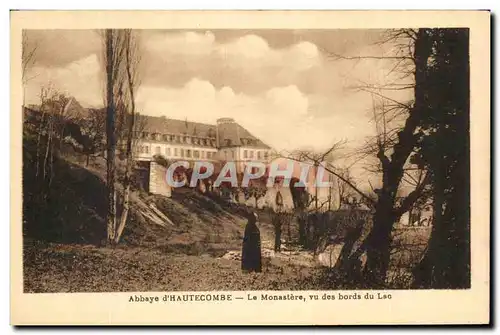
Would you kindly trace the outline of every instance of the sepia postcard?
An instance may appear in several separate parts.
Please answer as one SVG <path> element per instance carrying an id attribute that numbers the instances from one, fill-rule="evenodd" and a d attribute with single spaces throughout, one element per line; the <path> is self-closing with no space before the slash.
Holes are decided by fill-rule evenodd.
<path id="1" fill-rule="evenodd" d="M 411 325 L 490 324 L 490 12 L 481 11 L 11 11 L 11 266 L 11 325 Z"/>

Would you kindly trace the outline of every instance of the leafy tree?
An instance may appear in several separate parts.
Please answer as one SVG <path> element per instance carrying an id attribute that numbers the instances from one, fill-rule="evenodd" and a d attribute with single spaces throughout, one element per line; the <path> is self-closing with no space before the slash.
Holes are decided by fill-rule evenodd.
<path id="1" fill-rule="evenodd" d="M 470 162 L 469 139 L 469 33 L 468 29 L 434 29 L 427 33 L 432 42 L 433 53 L 428 66 L 428 83 L 425 89 L 426 103 L 419 133 L 419 150 L 414 160 L 429 171 L 432 187 L 433 213 L 433 226 L 428 248 L 424 258 L 415 270 L 415 286 L 420 287 L 445 288 L 470 288 Z"/>

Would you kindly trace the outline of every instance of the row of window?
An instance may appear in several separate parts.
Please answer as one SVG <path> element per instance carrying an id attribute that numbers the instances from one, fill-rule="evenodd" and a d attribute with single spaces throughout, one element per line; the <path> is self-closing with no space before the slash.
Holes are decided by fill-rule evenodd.
<path id="1" fill-rule="evenodd" d="M 255 156 L 258 160 L 264 159 L 267 160 L 269 156 L 269 152 L 267 151 L 247 150 L 243 150 L 243 159 L 254 159 Z M 225 159 L 235 159 L 235 151 L 228 150 L 224 150 Z"/>
<path id="2" fill-rule="evenodd" d="M 193 137 L 185 135 L 175 135 L 154 133 L 142 132 L 136 135 L 139 138 L 159 141 L 181 143 L 188 144 L 201 145 L 215 147 L 216 143 L 215 139 L 211 138 L 203 138 Z"/>
<path id="3" fill-rule="evenodd" d="M 261 159 L 263 158 L 267 160 L 269 155 L 268 151 L 263 151 L 265 152 L 260 151 L 248 150 L 244 150 L 243 153 L 243 158 L 245 159 L 250 158 L 248 159 L 253 159 L 254 157 L 254 152 L 255 154 L 257 159 Z"/>
<path id="4" fill-rule="evenodd" d="M 156 146 L 154 149 L 154 155 L 163 155 L 166 157 L 173 157 L 194 158 L 209 159 L 214 158 L 216 152 L 207 151 L 201 150 L 195 150 L 179 148 L 173 148 L 167 147 L 163 153 L 160 146 Z M 138 146 L 138 153 L 150 154 L 149 146 Z"/>

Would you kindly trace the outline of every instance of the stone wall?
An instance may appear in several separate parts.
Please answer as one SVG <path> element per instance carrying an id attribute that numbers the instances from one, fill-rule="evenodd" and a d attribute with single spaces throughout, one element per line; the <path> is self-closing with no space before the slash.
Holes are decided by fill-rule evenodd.
<path id="1" fill-rule="evenodd" d="M 171 187 L 167 184 L 166 175 L 166 168 L 151 160 L 150 165 L 149 191 L 149 193 L 156 194 L 168 197 L 171 197 L 172 192 Z"/>

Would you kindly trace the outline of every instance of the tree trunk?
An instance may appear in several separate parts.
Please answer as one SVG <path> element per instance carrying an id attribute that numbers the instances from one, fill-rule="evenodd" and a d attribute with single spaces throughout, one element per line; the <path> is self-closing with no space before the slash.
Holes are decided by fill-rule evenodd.
<path id="1" fill-rule="evenodd" d="M 442 265 L 440 261 L 440 257 L 446 257 L 440 253 L 444 243 L 446 243 L 445 238 L 442 212 L 444 201 L 442 180 L 442 176 L 438 174 L 435 178 L 433 190 L 433 224 L 431 234 L 425 254 L 423 258 L 413 271 L 414 277 L 413 286 L 417 288 L 436 288 L 436 279 L 442 271 Z"/>
<path id="2" fill-rule="evenodd" d="M 427 152 L 426 156 L 430 169 L 433 173 L 433 202 L 434 209 L 431 235 L 428 247 L 422 260 L 414 270 L 414 287 L 420 288 L 455 289 L 470 288 L 470 191 L 469 108 L 470 102 L 469 87 L 469 32 L 465 29 L 445 29 L 435 35 L 439 42 L 437 46 L 442 48 L 436 50 L 439 67 L 439 72 L 433 74 L 440 78 L 445 77 L 446 88 L 442 92 L 447 95 L 437 94 L 433 103 L 439 112 L 448 113 L 445 117 L 434 122 L 432 126 L 436 128 L 435 143 L 438 153 L 433 150 Z M 453 146 L 447 146 L 451 133 L 454 137 Z"/>
<path id="3" fill-rule="evenodd" d="M 133 161 L 133 152 L 132 147 L 135 118 L 135 109 L 134 82 L 131 67 L 132 66 L 131 59 L 131 32 L 129 31 L 126 37 L 126 52 L 125 56 L 128 88 L 130 95 L 131 104 L 130 117 L 125 117 L 126 109 L 123 114 L 124 114 L 123 119 L 127 121 L 126 140 L 126 149 L 125 153 L 126 165 L 126 169 L 124 181 L 123 209 L 119 225 L 114 240 L 116 244 L 119 242 L 127 221 L 130 206 L 129 203 L 131 180 Z"/>
<path id="4" fill-rule="evenodd" d="M 287 244 L 291 244 L 292 239 L 291 236 L 291 224 L 292 218 L 287 215 L 286 214 L 285 218 L 287 221 L 287 233 L 288 237 Z"/>
<path id="5" fill-rule="evenodd" d="M 413 269 L 414 277 L 413 287 L 418 288 L 449 289 L 461 289 L 470 287 L 470 241 L 469 210 L 464 195 L 468 190 L 457 188 L 447 199 L 443 182 L 445 178 L 436 176 L 433 195 L 433 220 L 431 234 L 426 252 L 420 263 Z M 450 178 L 454 180 L 461 180 L 461 178 Z M 460 181 L 457 183 L 467 184 Z"/>
<path id="6" fill-rule="evenodd" d="M 113 243 L 116 230 L 116 209 L 115 170 L 115 115 L 114 96 L 113 92 L 114 86 L 113 65 L 115 61 L 114 59 L 113 40 L 113 31 L 110 29 L 106 29 L 106 67 L 107 83 L 106 87 L 107 105 L 106 133 L 107 139 L 107 203 L 107 237 L 108 243 Z"/>
<path id="7" fill-rule="evenodd" d="M 42 131 L 44 127 L 45 116 L 45 112 L 43 111 L 42 110 L 42 115 L 40 121 L 40 123 L 37 136 L 37 141 L 36 158 L 36 162 L 35 175 L 37 179 L 38 177 L 40 172 L 41 146 L 42 135 Z M 42 108 L 44 108 L 42 103 L 41 109 Z"/>
<path id="8" fill-rule="evenodd" d="M 297 218 L 298 222 L 299 238 L 299 244 L 304 245 L 306 245 L 306 232 L 305 215 L 301 210 Z"/>
<path id="9" fill-rule="evenodd" d="M 129 201 L 130 195 L 130 183 L 128 183 L 124 190 L 123 199 L 123 210 L 120 218 L 120 222 L 115 235 L 114 240 L 114 244 L 118 244 L 121 237 L 126 224 L 130 207 Z M 127 176 L 124 178 L 128 178 Z"/>
<path id="10" fill-rule="evenodd" d="M 367 238 L 366 250 L 367 254 L 367 261 L 364 273 L 364 277 L 367 284 L 369 284 L 370 288 L 380 288 L 384 287 L 386 279 L 387 271 L 389 267 L 391 240 L 391 234 L 394 223 L 396 219 L 392 213 L 392 206 L 386 202 L 382 201 L 377 204 L 378 207 L 373 219 L 373 227 Z"/>
<path id="11" fill-rule="evenodd" d="M 127 135 L 126 152 L 126 169 L 124 181 L 123 206 L 123 210 L 121 216 L 119 225 L 114 238 L 114 243 L 118 243 L 120 239 L 127 221 L 129 209 L 129 204 L 130 190 L 132 170 L 133 161 L 132 152 L 132 142 L 134 122 L 134 107 L 132 107 L 132 116 L 130 117 L 128 131 Z M 134 106 L 133 102 L 131 106 Z"/>
<path id="12" fill-rule="evenodd" d="M 415 102 L 409 113 L 402 130 L 398 132 L 398 141 L 393 147 L 393 151 L 389 159 L 381 147 L 378 156 L 382 165 L 383 172 L 382 185 L 375 208 L 373 227 L 368 237 L 367 252 L 367 262 L 365 270 L 365 279 L 371 287 L 384 287 L 390 260 L 390 249 L 392 228 L 397 219 L 394 208 L 396 196 L 403 174 L 405 164 L 417 143 L 417 138 L 414 134 L 421 120 L 423 110 L 427 108 L 426 85 L 428 60 L 432 50 L 432 43 L 428 29 L 419 29 L 416 37 L 413 57 L 415 65 L 415 87 L 414 91 Z"/>
<path id="13" fill-rule="evenodd" d="M 347 284 L 351 287 L 360 288 L 360 285 L 364 285 L 363 276 L 363 271 L 360 257 L 365 251 L 367 242 L 366 238 L 358 248 L 354 249 L 356 242 L 360 240 L 366 223 L 366 221 L 357 217 L 347 217 L 343 219 L 346 221 L 342 226 L 349 227 L 343 240 L 344 244 L 337 259 L 337 260 L 333 266 L 336 272 L 336 276 L 339 284 L 343 285 Z M 330 267 L 332 266 L 331 253 L 330 255 Z M 354 221 L 356 225 L 352 226 L 352 221 Z"/>
<path id="14" fill-rule="evenodd" d="M 54 170 L 53 166 L 54 160 L 54 149 L 55 147 L 54 142 L 54 138 L 52 135 L 52 139 L 50 145 L 50 153 L 49 166 L 48 183 L 48 190 L 50 190 L 52 182 L 54 175 Z"/>
<path id="15" fill-rule="evenodd" d="M 48 128 L 48 133 L 46 147 L 43 164 L 43 183 L 45 184 L 47 181 L 47 177 L 49 174 L 49 169 L 51 150 L 53 139 L 53 124 L 51 121 Z"/>

